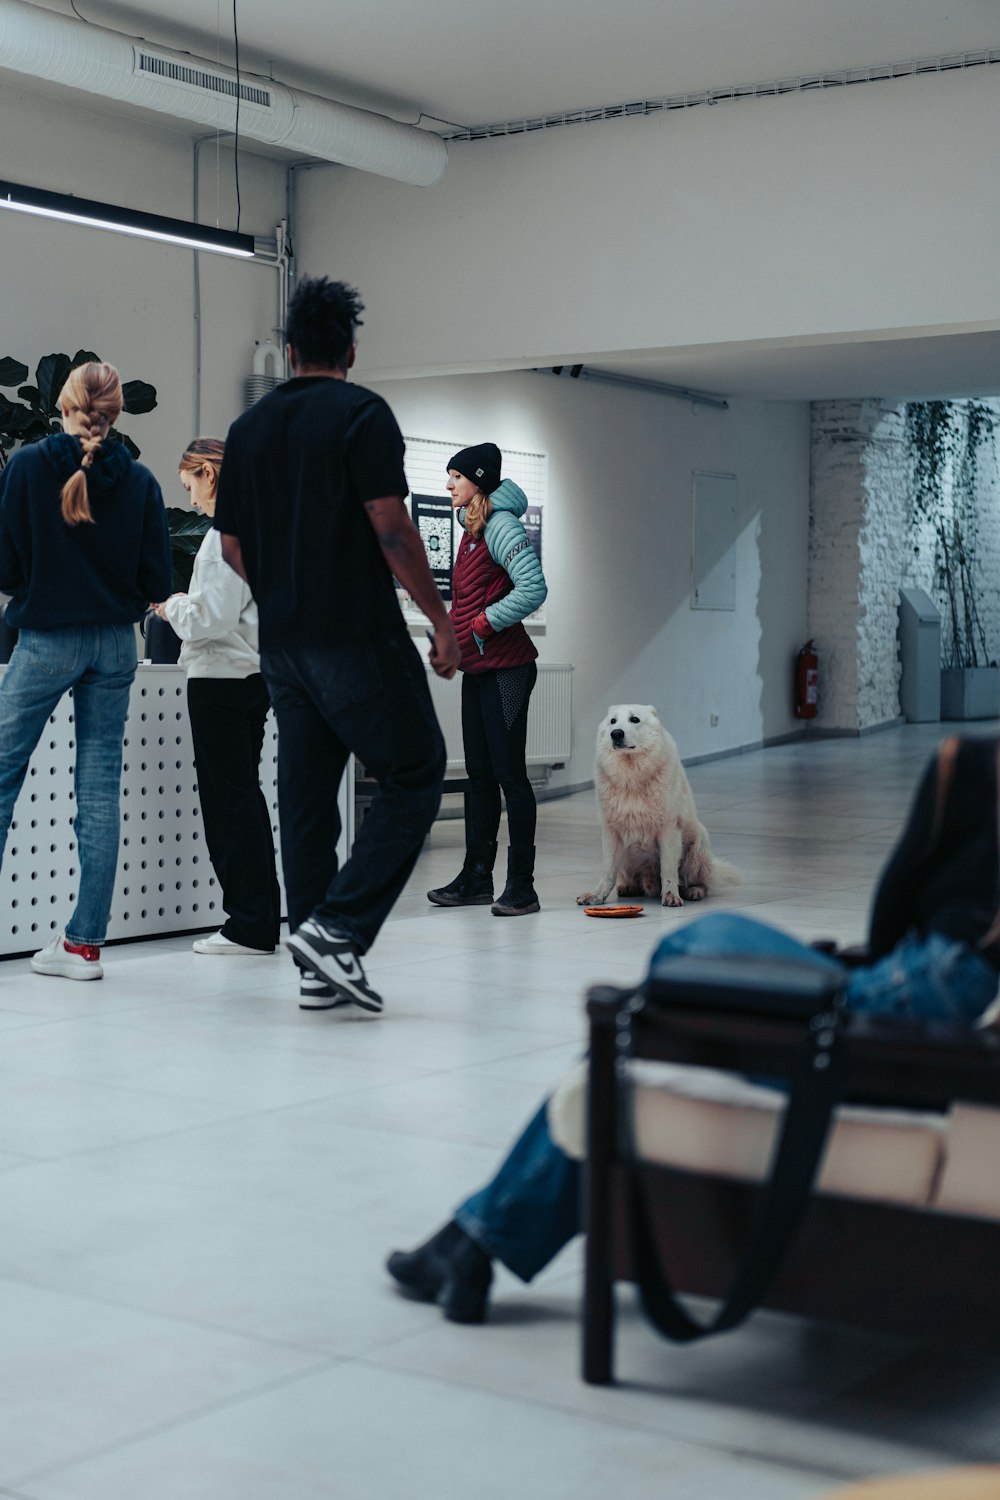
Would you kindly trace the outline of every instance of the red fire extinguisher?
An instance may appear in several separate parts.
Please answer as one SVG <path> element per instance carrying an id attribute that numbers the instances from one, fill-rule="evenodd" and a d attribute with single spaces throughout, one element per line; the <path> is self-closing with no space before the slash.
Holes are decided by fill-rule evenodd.
<path id="1" fill-rule="evenodd" d="M 800 718 L 814 718 L 817 713 L 818 691 L 818 658 L 813 640 L 809 640 L 799 652 L 796 661 L 795 673 L 794 714 Z"/>

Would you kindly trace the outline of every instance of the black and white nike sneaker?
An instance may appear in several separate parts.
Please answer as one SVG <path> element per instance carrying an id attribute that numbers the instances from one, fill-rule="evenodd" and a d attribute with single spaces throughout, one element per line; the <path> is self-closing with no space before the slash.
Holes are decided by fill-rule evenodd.
<path id="1" fill-rule="evenodd" d="M 340 933 L 324 927 L 310 916 L 286 940 L 286 944 L 301 967 L 325 983 L 333 993 L 329 996 L 315 995 L 315 999 L 324 1001 L 323 1005 L 311 1005 L 306 1008 L 333 1008 L 331 1002 L 338 999 L 352 1003 L 370 1012 L 379 1013 L 383 1008 L 382 998 L 369 985 L 354 945 Z"/>
<path id="2" fill-rule="evenodd" d="M 344 996 L 336 994 L 325 978 L 321 979 L 313 973 L 300 970 L 300 992 L 299 1007 L 308 1010 L 332 1009 L 345 1006 L 351 1003 Z"/>

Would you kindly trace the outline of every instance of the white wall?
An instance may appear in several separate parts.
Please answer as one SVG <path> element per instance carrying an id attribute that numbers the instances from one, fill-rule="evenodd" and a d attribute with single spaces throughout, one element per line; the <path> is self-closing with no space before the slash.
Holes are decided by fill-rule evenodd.
<path id="1" fill-rule="evenodd" d="M 298 245 L 302 270 L 355 280 L 370 307 L 360 366 L 372 377 L 556 362 L 565 354 L 596 358 L 603 352 L 785 337 L 864 336 L 880 332 L 1000 326 L 1000 286 L 993 249 L 1000 238 L 1000 197 L 988 187 L 977 143 L 995 139 L 1000 121 L 1000 95 L 992 69 L 979 70 L 734 104 L 451 146 L 448 170 L 435 188 L 410 188 L 333 166 L 302 175 Z"/>
<path id="2" fill-rule="evenodd" d="M 908 536 L 909 466 L 903 451 L 903 409 L 888 409 L 882 400 L 818 402 L 812 406 L 812 459 L 809 561 L 809 634 L 815 638 L 820 661 L 818 727 L 855 733 L 895 721 L 899 715 L 899 667 L 897 643 L 899 592 L 911 547 Z"/>
<path id="3" fill-rule="evenodd" d="M 543 450 L 550 458 L 546 559 L 552 594 L 540 647 L 545 658 L 575 662 L 575 753 L 560 781 L 568 786 L 590 779 L 594 727 L 613 698 L 656 702 L 685 756 L 711 754 L 795 731 L 789 708 L 790 662 L 806 631 L 808 416 L 805 406 L 740 402 L 723 414 L 646 394 L 522 373 L 462 380 L 434 379 L 393 383 L 384 387 L 409 433 Z M 89 346 L 160 391 L 159 409 L 130 423 L 134 436 L 174 504 L 184 500 L 175 479 L 178 452 L 191 435 L 194 339 L 191 254 L 104 234 L 0 214 L 0 247 L 9 288 L 0 352 L 33 363 L 43 353 Z M 116 120 L 112 109 L 68 93 L 40 95 L 5 84 L 0 100 L 6 172 L 12 179 L 184 217 L 191 216 L 191 143 L 185 134 L 154 122 Z M 254 339 L 268 336 L 275 316 L 275 276 L 265 269 L 203 256 L 204 431 L 223 431 L 239 409 Z M 692 470 L 701 468 L 739 475 L 738 609 L 731 614 L 689 609 Z M 283 210 L 284 168 L 248 153 L 241 158 L 245 229 L 268 234 Z M 394 236 L 385 260 L 411 308 L 426 308 L 436 329 L 452 329 L 451 288 L 412 268 L 406 237 Z M 343 271 L 314 201 L 303 206 L 300 227 L 311 250 L 299 259 L 302 271 Z M 372 307 L 364 338 L 394 338 L 380 308 L 384 290 L 371 298 L 363 257 L 355 272 Z M 203 217 L 215 218 L 214 151 L 203 149 Z M 218 187 L 222 222 L 232 223 L 231 157 L 224 149 Z M 477 316 L 497 340 L 507 337 L 503 302 L 477 307 Z M 373 255 L 379 243 L 379 217 L 373 205 L 371 223 L 353 228 Z M 550 274 L 543 253 L 526 246 L 542 284 Z M 301 174 L 300 202 L 316 178 L 331 178 L 324 170 Z M 660 266 L 663 302 L 680 281 Z M 581 306 L 565 305 L 578 341 Z M 413 203 L 422 190 L 401 188 L 402 200 Z"/>
<path id="4" fill-rule="evenodd" d="M 150 414 L 122 420 L 163 487 L 168 504 L 187 504 L 176 475 L 178 457 L 193 434 L 194 347 L 193 254 L 183 249 L 6 212 L 0 214 L 0 254 L 5 286 L 0 352 L 29 364 L 32 383 L 36 361 L 44 354 L 90 348 L 118 367 L 124 379 L 144 379 L 158 388 L 159 406 Z M 4 175 L 13 181 L 188 219 L 192 218 L 192 143 L 186 135 L 157 121 L 116 118 L 112 107 L 67 91 L 36 94 L 5 75 L 0 93 L 0 133 L 4 142 Z M 203 352 L 202 432 L 223 434 L 243 406 L 242 379 L 251 369 L 254 340 L 268 338 L 277 317 L 277 273 L 260 265 L 205 254 L 201 255 Z M 268 236 L 284 212 L 284 170 L 282 164 L 241 152 L 242 229 Z M 215 222 L 217 187 L 222 227 L 235 227 L 231 150 L 223 149 L 217 178 L 214 146 L 202 147 L 202 213 L 206 222 Z"/>
<path id="5" fill-rule="evenodd" d="M 686 758 L 728 750 L 788 734 L 800 727 L 790 713 L 791 658 L 805 639 L 809 418 L 806 404 L 737 402 L 722 412 L 649 394 L 523 372 L 379 383 L 407 435 L 453 441 L 457 447 L 490 439 L 503 447 L 547 453 L 549 461 L 544 549 L 549 592 L 546 626 L 534 635 L 543 660 L 573 662 L 574 752 L 568 770 L 556 774 L 555 785 L 575 785 L 591 779 L 595 728 L 611 701 L 653 701 Z M 739 515 L 737 606 L 733 613 L 690 609 L 692 474 L 697 468 L 738 475 Z M 713 710 L 720 716 L 716 729 L 708 723 Z"/>

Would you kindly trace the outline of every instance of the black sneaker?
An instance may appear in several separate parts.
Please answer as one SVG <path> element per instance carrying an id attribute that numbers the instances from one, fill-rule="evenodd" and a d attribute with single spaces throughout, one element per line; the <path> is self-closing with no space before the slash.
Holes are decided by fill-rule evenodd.
<path id="1" fill-rule="evenodd" d="M 380 1013 L 383 1008 L 382 998 L 368 984 L 360 959 L 352 942 L 334 930 L 326 928 L 310 916 L 286 939 L 286 944 L 301 967 L 328 985 L 336 998 L 355 1004 L 369 1012 Z M 322 1007 L 308 1008 L 333 1008 L 326 1002 Z M 318 997 L 328 1002 L 329 997 Z"/>
<path id="2" fill-rule="evenodd" d="M 343 996 L 336 994 L 328 982 L 312 973 L 300 971 L 300 994 L 299 1007 L 308 1010 L 323 1010 L 346 1006 L 350 1002 Z"/>

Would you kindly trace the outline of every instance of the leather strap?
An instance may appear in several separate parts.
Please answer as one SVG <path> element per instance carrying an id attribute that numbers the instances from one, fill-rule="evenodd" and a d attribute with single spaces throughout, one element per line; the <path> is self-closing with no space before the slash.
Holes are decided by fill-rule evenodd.
<path id="1" fill-rule="evenodd" d="M 642 1179 L 642 1164 L 637 1155 L 634 1124 L 635 1092 L 627 1062 L 631 1052 L 631 1032 L 644 1000 L 635 997 L 619 1011 L 619 1080 L 625 1084 L 619 1113 L 623 1124 L 622 1150 L 633 1269 L 646 1315 L 662 1335 L 676 1342 L 689 1342 L 736 1327 L 759 1305 L 791 1246 L 808 1202 L 840 1091 L 844 1061 L 843 1014 L 839 1007 L 815 1014 L 808 1023 L 768 1181 L 759 1200 L 745 1256 L 719 1309 L 706 1323 L 698 1322 L 680 1303 L 659 1257 Z"/>

